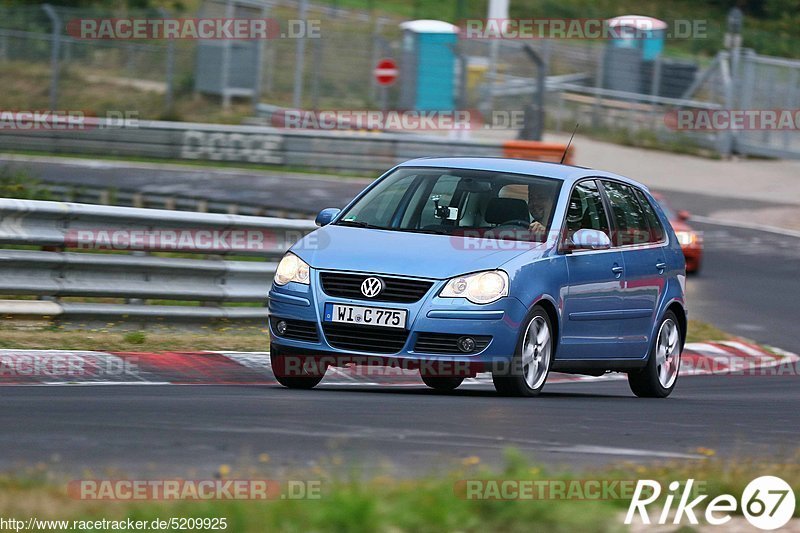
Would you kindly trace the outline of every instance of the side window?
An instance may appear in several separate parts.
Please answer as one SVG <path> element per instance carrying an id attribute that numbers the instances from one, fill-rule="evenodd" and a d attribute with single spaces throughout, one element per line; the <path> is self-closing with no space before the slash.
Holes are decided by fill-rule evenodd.
<path id="1" fill-rule="evenodd" d="M 605 208 L 600 193 L 594 180 L 580 182 L 575 187 L 569 201 L 566 220 L 567 239 L 571 239 L 573 234 L 580 229 L 589 229 L 600 230 L 610 236 L 609 226 Z"/>
<path id="2" fill-rule="evenodd" d="M 649 226 L 645 213 L 639 203 L 631 187 L 620 183 L 603 181 L 603 186 L 610 203 L 616 227 L 616 235 L 612 241 L 619 246 L 649 243 Z"/>
<path id="3" fill-rule="evenodd" d="M 654 208 L 648 199 L 642 191 L 638 189 L 634 189 L 640 204 L 643 209 L 649 225 L 650 233 L 650 237 L 649 242 L 656 243 L 665 241 L 665 230 Z"/>

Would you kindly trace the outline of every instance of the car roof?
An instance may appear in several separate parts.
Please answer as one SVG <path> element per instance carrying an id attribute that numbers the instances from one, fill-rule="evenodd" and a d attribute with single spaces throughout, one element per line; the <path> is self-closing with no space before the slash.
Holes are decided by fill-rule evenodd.
<path id="1" fill-rule="evenodd" d="M 648 191 L 646 186 L 635 180 L 614 173 L 578 166 L 555 163 L 512 158 L 492 157 L 426 157 L 409 160 L 402 163 L 398 167 L 435 167 L 495 171 L 532 175 L 562 180 L 569 186 L 582 178 L 591 177 L 610 178 L 634 185 Z"/>

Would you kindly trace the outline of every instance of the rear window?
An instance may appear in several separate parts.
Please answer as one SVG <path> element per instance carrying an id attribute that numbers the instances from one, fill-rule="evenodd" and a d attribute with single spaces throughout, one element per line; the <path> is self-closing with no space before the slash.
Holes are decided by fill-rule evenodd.
<path id="1" fill-rule="evenodd" d="M 612 217 L 615 223 L 615 234 L 612 240 L 617 246 L 644 244 L 650 242 L 650 227 L 644 210 L 637 199 L 633 188 L 625 184 L 603 181 L 603 186 L 610 203 L 612 212 Z"/>
<path id="2" fill-rule="evenodd" d="M 635 193 L 644 212 L 650 228 L 650 235 L 649 242 L 655 243 L 664 242 L 666 235 L 665 230 L 652 204 L 643 192 L 639 189 L 635 189 Z"/>

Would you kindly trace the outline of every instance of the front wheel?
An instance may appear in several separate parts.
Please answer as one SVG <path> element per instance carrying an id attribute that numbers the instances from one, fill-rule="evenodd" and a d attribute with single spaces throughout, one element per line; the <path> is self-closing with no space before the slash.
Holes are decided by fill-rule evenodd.
<path id="1" fill-rule="evenodd" d="M 285 356 L 277 346 L 273 345 L 270 350 L 270 358 L 272 370 L 278 383 L 290 389 L 310 389 L 314 387 L 324 378 L 327 367 L 319 368 L 313 359 L 309 359 L 305 360 L 299 357 L 286 355 Z"/>
<path id="2" fill-rule="evenodd" d="M 665 398 L 670 395 L 677 381 L 683 345 L 677 319 L 673 311 L 668 311 L 662 320 L 655 343 L 648 358 L 647 364 L 642 370 L 628 373 L 628 382 L 633 393 L 638 397 Z"/>
<path id="3" fill-rule="evenodd" d="M 494 385 L 497 392 L 506 396 L 515 396 L 530 397 L 538 395 L 542 389 L 549 373 L 554 353 L 554 340 L 552 334 L 553 329 L 548 315 L 543 308 L 536 306 L 530 316 L 518 342 L 516 352 L 511 361 L 510 368 L 494 371 L 492 375 Z"/>

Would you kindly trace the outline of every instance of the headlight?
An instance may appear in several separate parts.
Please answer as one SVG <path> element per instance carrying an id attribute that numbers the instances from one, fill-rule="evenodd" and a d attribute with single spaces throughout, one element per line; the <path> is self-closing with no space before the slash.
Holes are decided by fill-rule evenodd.
<path id="1" fill-rule="evenodd" d="M 286 284 L 292 281 L 308 285 L 309 283 L 309 265 L 292 253 L 287 253 L 281 260 L 277 268 L 274 280 L 275 284 L 281 286 Z"/>
<path id="2" fill-rule="evenodd" d="M 496 270 L 477 273 L 453 278 L 448 281 L 440 294 L 440 297 L 447 298 L 463 297 L 476 304 L 486 304 L 497 300 L 502 297 L 507 296 L 509 284 L 508 276 L 504 271 Z"/>
<path id="3" fill-rule="evenodd" d="M 676 236 L 678 241 L 681 246 L 688 246 L 692 244 L 696 241 L 696 236 L 694 232 L 688 231 L 677 231 Z"/>

